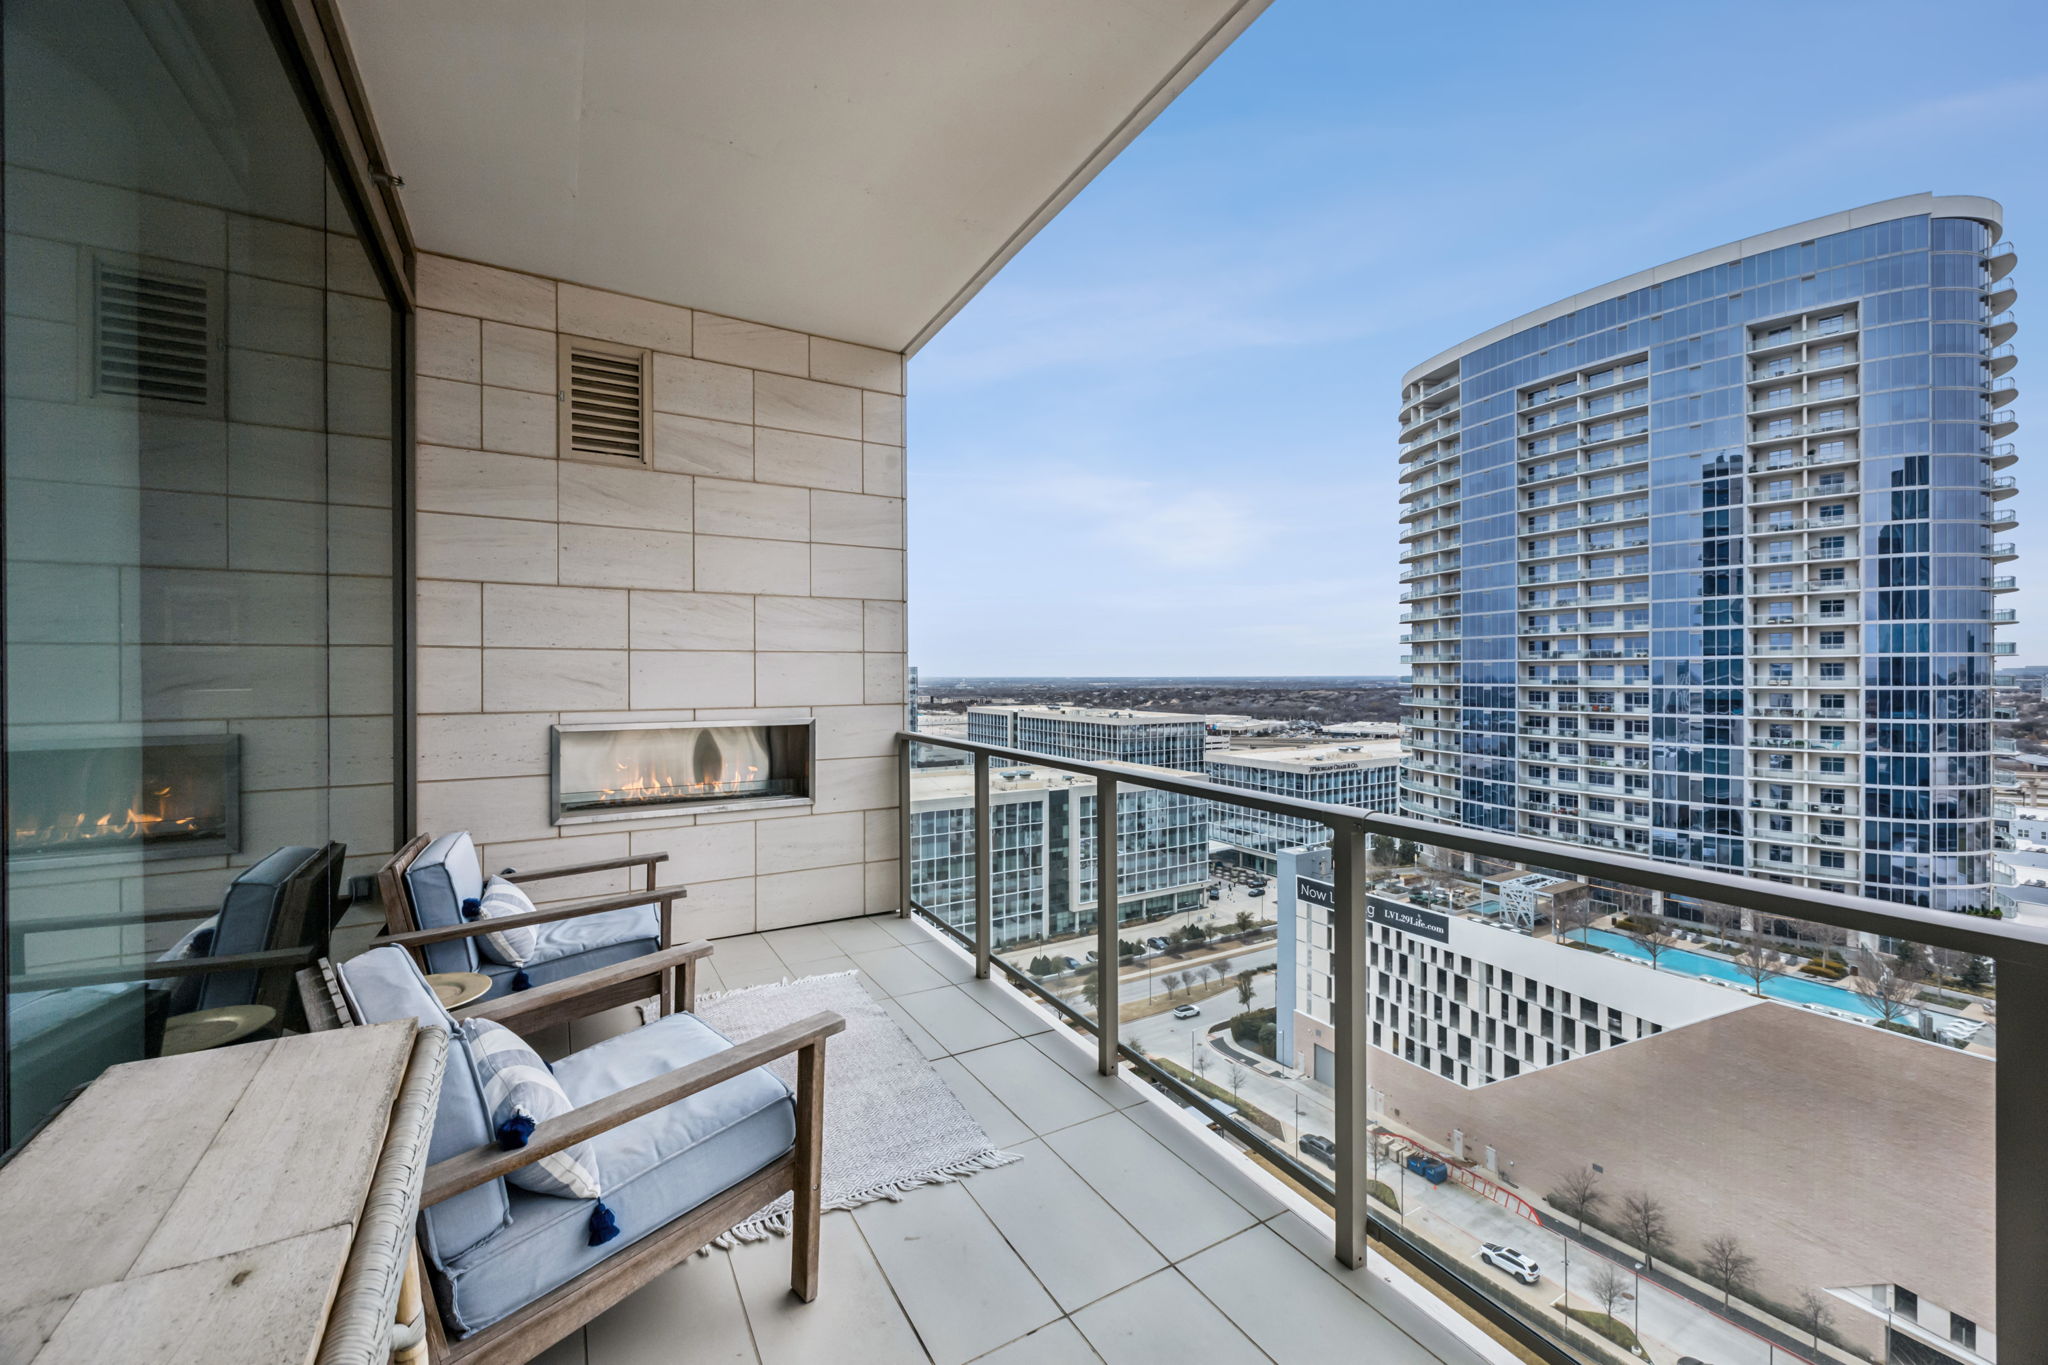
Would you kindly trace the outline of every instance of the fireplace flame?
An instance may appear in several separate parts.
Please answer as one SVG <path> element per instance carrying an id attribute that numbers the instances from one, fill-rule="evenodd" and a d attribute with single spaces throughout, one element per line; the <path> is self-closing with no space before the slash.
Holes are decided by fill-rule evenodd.
<path id="1" fill-rule="evenodd" d="M 763 772 L 758 765 L 728 764 L 717 772 L 692 779 L 681 776 L 659 761 L 647 760 L 639 763 L 620 762 L 613 765 L 621 778 L 616 785 L 599 788 L 596 796 L 604 803 L 630 803 L 668 800 L 757 791 Z"/>
<path id="2" fill-rule="evenodd" d="M 97 842 L 117 843 L 203 832 L 201 816 L 176 813 L 183 803 L 171 786 L 166 786 L 147 793 L 141 810 L 131 803 L 119 814 L 111 811 L 94 816 L 90 812 L 77 811 L 41 818 L 10 818 L 9 825 L 12 841 L 19 850 Z"/>

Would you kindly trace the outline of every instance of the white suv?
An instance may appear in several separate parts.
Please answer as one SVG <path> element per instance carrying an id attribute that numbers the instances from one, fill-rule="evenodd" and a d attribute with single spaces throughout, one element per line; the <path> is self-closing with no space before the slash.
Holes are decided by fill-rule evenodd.
<path id="1" fill-rule="evenodd" d="M 1510 1275 L 1525 1284 L 1536 1284 L 1539 1278 L 1539 1268 L 1535 1261 L 1518 1250 L 1498 1244 L 1485 1243 L 1480 1253 L 1481 1260 Z"/>

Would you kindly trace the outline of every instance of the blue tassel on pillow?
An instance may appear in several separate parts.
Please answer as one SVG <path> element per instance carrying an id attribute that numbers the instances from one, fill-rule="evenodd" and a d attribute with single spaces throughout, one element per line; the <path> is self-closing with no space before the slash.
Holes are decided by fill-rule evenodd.
<path id="1" fill-rule="evenodd" d="M 593 1246 L 603 1245 L 619 1235 L 618 1223 L 612 1211 L 602 1201 L 598 1201 L 591 1212 L 588 1222 L 588 1245 Z"/>
<path id="2" fill-rule="evenodd" d="M 527 972 L 523 969 L 515 972 L 511 980 L 510 989 L 514 991 L 523 991 L 529 989 L 532 983 Z"/>
<path id="3" fill-rule="evenodd" d="M 495 1134 L 499 1147 L 504 1150 L 514 1150 L 526 1146 L 536 1126 L 535 1120 L 528 1113 L 517 1112 L 496 1126 Z"/>
<path id="4" fill-rule="evenodd" d="M 466 920 L 475 921 L 483 916 L 480 898 L 465 898 L 461 905 L 461 913 Z"/>

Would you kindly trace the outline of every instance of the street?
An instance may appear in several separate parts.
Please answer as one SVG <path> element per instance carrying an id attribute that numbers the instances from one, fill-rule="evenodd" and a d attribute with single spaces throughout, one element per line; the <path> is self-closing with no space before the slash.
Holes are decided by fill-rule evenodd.
<path id="1" fill-rule="evenodd" d="M 1394 1220 L 1463 1260 L 1468 1276 L 1503 1297 L 1546 1308 L 1558 1299 L 1567 1262 L 1568 1240 L 1450 1180 L 1435 1186 L 1396 1163 L 1381 1166 L 1378 1178 L 1396 1192 L 1404 1211 Z M 1635 1281 L 1632 1261 L 1618 1265 L 1629 1278 L 1631 1298 L 1615 1305 L 1615 1315 L 1637 1330 L 1655 1365 L 1670 1365 L 1683 1355 L 1721 1365 L 1788 1365 L 1797 1359 L 1696 1304 L 1648 1281 Z M 1477 1258 L 1479 1244 L 1490 1241 L 1518 1249 L 1539 1262 L 1539 1284 L 1527 1287 Z M 1598 1266 L 1612 1263 L 1582 1245 L 1569 1248 L 1571 1306 L 1600 1311 L 1590 1289 Z"/>

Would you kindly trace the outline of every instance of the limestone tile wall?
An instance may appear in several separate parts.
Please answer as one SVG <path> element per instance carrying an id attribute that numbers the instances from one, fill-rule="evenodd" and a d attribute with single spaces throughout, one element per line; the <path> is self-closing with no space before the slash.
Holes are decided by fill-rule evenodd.
<path id="1" fill-rule="evenodd" d="M 142 860 L 138 850 L 9 869 L 13 914 L 93 916 L 215 904 L 232 877 L 283 844 L 347 843 L 349 873 L 367 873 L 389 858 L 394 830 L 391 314 L 359 241 L 325 226 L 349 221 L 339 199 L 293 205 L 305 221 L 290 221 L 11 165 L 6 173 L 9 343 L 38 362 L 7 373 L 8 743 L 20 747 L 225 733 L 239 736 L 241 840 L 235 853 Z M 136 262 L 213 284 L 224 353 L 224 402 L 192 408 L 94 395 L 85 359 L 90 281 L 96 260 L 130 269 Z M 129 926 L 32 937 L 26 967 L 158 949 L 189 925 Z"/>
<path id="2" fill-rule="evenodd" d="M 691 886 L 680 933 L 717 936 L 895 909 L 898 891 L 893 733 L 904 721 L 903 360 L 891 353 L 443 257 L 422 256 L 417 273 L 418 814 L 422 830 L 471 829 L 490 868 L 588 861 L 659 849 L 670 854 L 663 878 Z M 808 717 L 817 718 L 817 789 L 813 807 L 552 828 L 548 801 L 549 726 L 559 721 Z M 616 467 L 557 457 L 556 347 L 560 332 L 652 349 L 652 468 Z M 548 886 L 560 897 L 625 888 L 622 873 Z"/>

